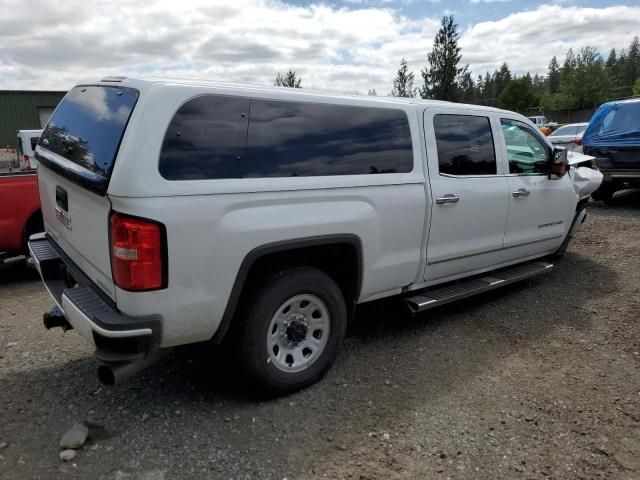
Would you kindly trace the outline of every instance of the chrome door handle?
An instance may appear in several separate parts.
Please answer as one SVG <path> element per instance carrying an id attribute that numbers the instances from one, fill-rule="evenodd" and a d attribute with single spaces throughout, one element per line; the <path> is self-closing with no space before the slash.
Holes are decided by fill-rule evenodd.
<path id="1" fill-rule="evenodd" d="M 513 192 L 513 196 L 517 198 L 520 197 L 525 197 L 530 195 L 530 191 L 526 189 L 522 188 L 521 188 L 516 191 Z"/>
<path id="2" fill-rule="evenodd" d="M 439 204 L 457 203 L 460 199 L 460 197 L 456 195 L 451 194 L 447 194 L 442 197 L 440 197 L 436 198 L 436 203 Z"/>

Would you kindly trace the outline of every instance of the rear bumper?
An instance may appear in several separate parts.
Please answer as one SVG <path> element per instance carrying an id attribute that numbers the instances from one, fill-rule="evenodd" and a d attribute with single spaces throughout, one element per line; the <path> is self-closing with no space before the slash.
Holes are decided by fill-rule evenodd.
<path id="1" fill-rule="evenodd" d="M 161 322 L 158 316 L 131 317 L 119 312 L 114 303 L 103 294 L 78 268 L 46 234 L 40 234 L 30 237 L 29 250 L 35 267 L 42 278 L 45 287 L 59 308 L 63 311 L 67 321 L 82 335 L 96 346 L 96 356 L 101 360 L 107 362 L 124 362 L 143 358 L 158 348 L 161 336 Z"/>

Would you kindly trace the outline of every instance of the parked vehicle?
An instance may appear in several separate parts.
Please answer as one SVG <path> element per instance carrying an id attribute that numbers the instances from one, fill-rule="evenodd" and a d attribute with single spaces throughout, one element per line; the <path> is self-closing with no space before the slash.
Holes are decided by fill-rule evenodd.
<path id="1" fill-rule="evenodd" d="M 558 127 L 558 123 L 553 121 L 549 119 L 543 115 L 538 116 L 533 116 L 527 117 L 535 126 L 539 128 L 546 127 L 553 131 L 554 129 Z"/>
<path id="2" fill-rule="evenodd" d="M 531 117 L 527 117 L 536 127 L 540 127 L 549 123 L 549 119 L 545 116 L 529 116 Z"/>
<path id="3" fill-rule="evenodd" d="M 584 153 L 596 157 L 596 162 L 604 177 L 601 187 L 593 195 L 593 199 L 609 201 L 615 192 L 623 189 L 640 187 L 640 98 L 630 100 L 610 102 L 602 105 L 593 116 L 583 136 Z"/>
<path id="4" fill-rule="evenodd" d="M 27 243 L 30 235 L 44 231 L 40 206 L 36 171 L 29 171 L 6 173 L 0 174 L 0 262 L 4 259 L 26 254 L 28 252 Z"/>
<path id="5" fill-rule="evenodd" d="M 333 364 L 355 305 L 399 294 L 414 313 L 551 270 L 550 257 L 560 257 L 585 218 L 586 199 L 602 178 L 592 169 L 578 187 L 568 171 L 566 150 L 553 147 L 523 115 L 486 107 L 410 99 L 319 94 L 303 90 L 194 81 L 111 78 L 74 87 L 58 106 L 36 149 L 46 234 L 32 236 L 30 246 L 35 264 L 58 307 L 44 317 L 46 327 L 74 328 L 96 346 L 101 381 L 112 385 L 148 365 L 173 346 L 210 340 L 227 343 L 254 386 L 276 393 L 291 392 L 316 382 Z"/>
<path id="6" fill-rule="evenodd" d="M 582 143 L 582 137 L 588 123 L 576 123 L 572 124 L 568 124 L 560 127 L 548 136 L 549 140 L 555 145 L 566 147 L 569 151 L 575 151 L 579 153 L 583 152 Z"/>
<path id="7" fill-rule="evenodd" d="M 17 130 L 18 158 L 20 169 L 24 170 L 28 170 L 37 168 L 37 161 L 34 156 L 34 152 L 40 136 L 43 130 Z"/>

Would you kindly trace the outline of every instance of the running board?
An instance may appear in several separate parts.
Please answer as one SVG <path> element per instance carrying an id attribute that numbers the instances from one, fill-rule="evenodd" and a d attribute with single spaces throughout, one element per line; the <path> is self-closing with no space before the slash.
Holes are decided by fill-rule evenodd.
<path id="1" fill-rule="evenodd" d="M 481 277 L 477 277 L 423 292 L 405 299 L 406 304 L 413 313 L 419 312 L 461 299 L 488 291 L 550 271 L 554 265 L 543 261 L 535 261 L 533 262 L 506 268 Z"/>

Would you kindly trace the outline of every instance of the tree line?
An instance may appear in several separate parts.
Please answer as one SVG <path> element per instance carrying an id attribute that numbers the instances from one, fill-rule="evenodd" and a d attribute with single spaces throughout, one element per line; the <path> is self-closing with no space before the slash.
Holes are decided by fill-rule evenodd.
<path id="1" fill-rule="evenodd" d="M 594 108 L 607 101 L 640 94 L 640 44 L 637 36 L 633 38 L 628 48 L 617 51 L 613 48 L 606 59 L 595 48 L 587 46 L 575 52 L 570 48 L 561 64 L 555 55 L 550 61 L 546 75 L 528 73 L 519 76 L 513 73 L 505 61 L 498 70 L 473 77 L 467 66 L 461 63 L 462 55 L 458 42 L 460 35 L 453 16 L 445 16 L 435 37 L 433 47 L 426 57 L 427 63 L 420 73 L 420 82 L 417 86 L 415 74 L 409 70 L 406 59 L 402 58 L 389 95 L 399 97 L 415 97 L 494 106 L 523 113 L 536 108 L 547 110 Z M 297 78 L 294 71 L 290 70 L 285 75 L 277 74 L 274 85 L 301 88 L 301 79 Z M 377 95 L 376 90 L 369 90 L 368 95 Z"/>

